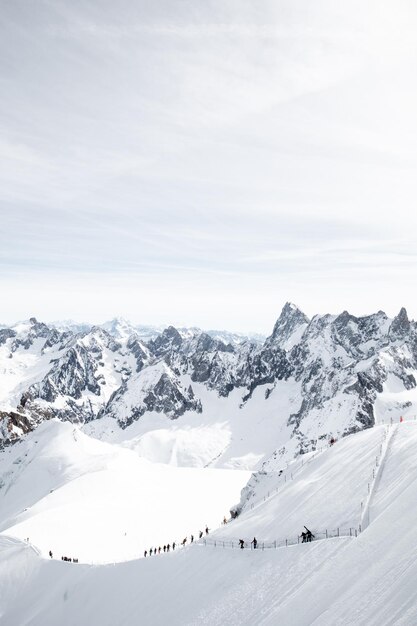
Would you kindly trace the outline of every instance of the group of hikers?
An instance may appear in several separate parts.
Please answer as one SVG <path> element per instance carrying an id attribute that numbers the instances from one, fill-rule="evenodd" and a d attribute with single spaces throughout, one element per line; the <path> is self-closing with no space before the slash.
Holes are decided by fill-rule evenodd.
<path id="1" fill-rule="evenodd" d="M 144 551 L 144 557 L 150 556 L 163 553 L 167 553 L 175 550 L 177 544 L 175 541 L 171 544 L 167 544 Z M 316 537 L 305 525 L 304 527 L 305 531 L 302 531 L 301 535 L 302 543 L 310 542 Z M 61 556 L 61 560 L 69 562 L 78 563 L 78 558 Z M 209 533 L 209 529 L 206 525 L 204 533 L 200 529 L 198 539 L 202 539 L 205 533 L 206 537 Z M 257 550 L 258 542 L 255 536 L 249 545 Z M 246 543 L 244 539 L 239 539 L 239 548 L 244 549 Z M 182 540 L 181 544 L 184 548 L 188 540 L 187 536 Z M 190 543 L 194 543 L 194 535 L 190 534 Z M 50 549 L 49 555 L 52 560 L 53 554 Z M 224 517 L 223 524 L 227 523 L 226 517 Z"/>
<path id="2" fill-rule="evenodd" d="M 301 533 L 302 543 L 311 542 L 315 537 L 313 533 L 305 526 L 304 527 L 305 529 L 306 530 Z"/>
<path id="3" fill-rule="evenodd" d="M 311 542 L 315 537 L 315 535 L 305 526 L 304 525 L 305 531 L 301 532 L 301 536 L 302 540 L 301 543 Z M 255 536 L 250 543 L 250 544 L 255 550 L 257 548 L 258 542 Z M 239 544 L 240 549 L 244 549 L 246 544 L 245 540 L 241 539 L 238 540 Z"/>
<path id="4" fill-rule="evenodd" d="M 61 556 L 61 560 L 64 561 L 69 562 L 78 563 L 78 558 L 73 557 Z M 49 555 L 52 560 L 53 557 L 53 553 L 50 549 L 49 551 Z"/>
<path id="5" fill-rule="evenodd" d="M 258 543 L 256 538 L 254 537 L 250 544 L 252 546 L 253 544 L 253 548 L 256 549 Z M 245 541 L 242 539 L 240 539 L 239 542 L 240 548 L 243 549 L 244 549 L 245 545 Z"/>
<path id="6" fill-rule="evenodd" d="M 150 548 L 149 553 L 147 549 L 144 552 L 144 557 L 155 555 L 163 552 L 165 553 L 170 552 L 171 548 L 174 551 L 177 545 L 175 541 L 171 544 L 166 544 L 157 548 Z M 182 540 L 181 544 L 184 548 L 188 540 L 187 536 Z M 199 539 L 203 538 L 204 533 L 200 529 L 199 534 Z M 190 534 L 190 543 L 194 543 L 194 535 Z M 205 535 L 209 535 L 209 529 L 207 525 L 205 528 Z"/>
<path id="7" fill-rule="evenodd" d="M 61 556 L 61 560 L 69 562 L 78 563 L 78 558 L 74 558 L 63 556 Z"/>

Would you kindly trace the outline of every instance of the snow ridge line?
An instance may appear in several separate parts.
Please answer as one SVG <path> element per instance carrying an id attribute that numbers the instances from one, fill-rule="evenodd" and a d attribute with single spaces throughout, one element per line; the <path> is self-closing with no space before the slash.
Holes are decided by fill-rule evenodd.
<path id="1" fill-rule="evenodd" d="M 368 495 L 361 515 L 360 526 L 361 532 L 369 526 L 370 522 L 370 508 L 374 494 L 378 486 L 383 470 L 389 447 L 398 429 L 398 424 L 390 428 L 390 424 L 385 431 L 386 436 L 382 445 L 382 448 L 380 456 L 376 458 L 376 465 L 374 471 L 373 481 L 370 487 Z"/>
<path id="2" fill-rule="evenodd" d="M 41 557 L 41 553 L 39 549 L 33 544 L 27 541 L 24 541 L 19 538 L 12 535 L 6 534 L 1 534 L 0 537 L 5 540 L 11 544 L 18 546 L 23 546 L 27 548 L 32 550 L 36 555 Z"/>

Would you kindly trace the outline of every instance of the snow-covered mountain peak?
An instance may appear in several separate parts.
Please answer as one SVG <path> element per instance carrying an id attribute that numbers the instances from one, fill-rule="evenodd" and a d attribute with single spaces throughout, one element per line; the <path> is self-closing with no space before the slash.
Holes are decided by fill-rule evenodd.
<path id="1" fill-rule="evenodd" d="M 113 319 L 100 325 L 100 327 L 114 337 L 115 339 L 124 340 L 128 339 L 130 336 L 137 333 L 137 328 L 129 321 L 122 317 L 117 317 Z"/>
<path id="2" fill-rule="evenodd" d="M 268 344 L 274 343 L 282 348 L 287 350 L 292 348 L 300 339 L 309 322 L 309 318 L 295 305 L 293 303 L 287 302 L 284 306 L 278 319 L 274 326 L 272 335 L 266 340 Z"/>
<path id="3" fill-rule="evenodd" d="M 392 339 L 402 339 L 410 332 L 411 324 L 408 317 L 406 309 L 403 306 L 397 316 L 393 319 L 389 329 L 389 334 Z"/>

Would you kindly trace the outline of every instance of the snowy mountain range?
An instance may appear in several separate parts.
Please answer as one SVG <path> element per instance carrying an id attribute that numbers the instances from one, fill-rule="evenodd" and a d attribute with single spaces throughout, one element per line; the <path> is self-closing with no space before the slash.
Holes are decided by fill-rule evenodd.
<path id="1" fill-rule="evenodd" d="M 256 624 L 306 626 L 415 624 L 417 617 L 415 534 L 417 468 L 415 449 L 417 442 L 417 329 L 403 308 L 393 320 L 381 312 L 360 319 L 346 313 L 308 318 L 294 305 L 286 304 L 270 335 L 263 343 L 223 341 L 198 329 L 181 330 L 170 327 L 145 341 L 138 333 L 99 327 L 83 329 L 59 328 L 32 319 L 0 330 L 0 379 L 2 439 L 0 454 L 0 623 L 51 626 L 58 624 L 143 624 L 147 626 L 197 624 L 249 626 Z M 299 536 L 306 524 L 315 540 L 304 544 Z M 256 536 L 259 549 L 251 549 Z"/>
<path id="2" fill-rule="evenodd" d="M 224 432 L 211 454 L 199 462 L 218 465 L 230 463 L 252 469 L 271 458 L 292 457 L 315 449 L 320 441 L 331 436 L 339 437 L 366 428 L 390 418 L 417 413 L 417 324 L 409 320 L 404 308 L 391 320 L 382 311 L 365 317 L 354 317 L 346 311 L 339 315 L 317 315 L 310 319 L 293 304 L 286 303 L 270 336 L 262 343 L 225 334 L 170 327 L 146 332 L 119 319 L 101 326 L 79 327 L 67 322 L 48 325 L 33 319 L 0 329 L 0 441 L 5 445 L 18 439 L 44 421 L 53 418 L 83 424 L 101 438 L 108 439 L 110 430 L 115 437 L 134 438 L 140 434 L 142 438 L 158 424 L 165 429 L 198 426 L 212 429 L 220 413 L 228 425 L 227 443 Z M 268 425 L 268 442 L 250 462 L 247 457 L 252 450 L 259 415 Z"/>

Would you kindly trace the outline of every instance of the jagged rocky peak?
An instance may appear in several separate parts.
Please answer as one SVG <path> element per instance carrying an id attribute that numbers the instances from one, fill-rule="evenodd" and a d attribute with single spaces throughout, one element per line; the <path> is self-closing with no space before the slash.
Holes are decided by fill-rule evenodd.
<path id="1" fill-rule="evenodd" d="M 289 349 L 300 339 L 303 332 L 309 323 L 309 318 L 293 303 L 287 302 L 284 306 L 278 319 L 275 325 L 271 336 L 266 341 L 267 344 L 274 343 L 285 349 Z"/>
<path id="2" fill-rule="evenodd" d="M 403 306 L 398 314 L 393 320 L 390 326 L 389 333 L 391 338 L 396 339 L 400 339 L 406 336 L 410 331 L 411 325 L 406 310 Z"/>
<path id="3" fill-rule="evenodd" d="M 347 354 L 354 357 L 365 356 L 371 356 L 378 347 L 386 343 L 389 324 L 389 320 L 386 314 L 382 310 L 375 314 L 359 317 L 354 316 L 347 311 L 344 311 L 331 322 L 331 334 L 333 342 L 337 346 L 342 346 Z"/>
<path id="4" fill-rule="evenodd" d="M 120 349 L 121 347 L 120 343 L 115 340 L 106 330 L 99 326 L 93 326 L 91 330 L 87 332 L 82 335 L 78 342 L 84 346 L 89 347 L 96 351 L 100 351 L 103 347 L 108 349 L 114 352 Z"/>
<path id="5" fill-rule="evenodd" d="M 149 348 L 155 356 L 163 356 L 167 354 L 172 351 L 176 351 L 180 347 L 183 342 L 183 338 L 177 329 L 172 326 L 168 326 L 159 336 L 152 340 L 148 344 Z"/>

